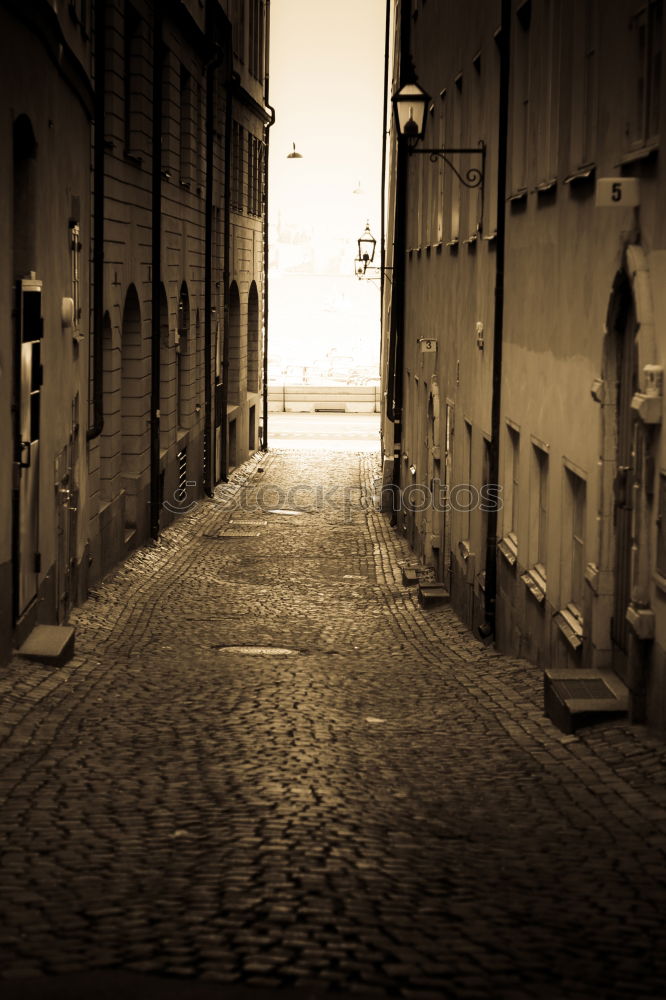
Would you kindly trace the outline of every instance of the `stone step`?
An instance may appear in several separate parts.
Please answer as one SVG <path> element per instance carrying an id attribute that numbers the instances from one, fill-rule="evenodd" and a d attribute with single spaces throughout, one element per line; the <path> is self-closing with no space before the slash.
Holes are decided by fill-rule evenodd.
<path id="1" fill-rule="evenodd" d="M 449 592 L 443 584 L 424 583 L 419 585 L 418 590 L 418 598 L 419 604 L 423 607 L 429 607 L 447 604 L 451 601 Z"/>
<path id="2" fill-rule="evenodd" d="M 625 717 L 628 712 L 628 690 L 613 671 L 583 669 L 549 668 L 544 671 L 544 713 L 563 733 L 572 734 L 578 729 L 611 719 Z"/>
<path id="3" fill-rule="evenodd" d="M 19 655 L 30 660 L 37 661 L 48 665 L 61 666 L 70 660 L 74 654 L 75 630 L 73 626 L 67 626 L 37 625 L 17 651 Z"/>
<path id="4" fill-rule="evenodd" d="M 418 569 L 413 566 L 403 566 L 402 571 L 402 583 L 407 586 L 412 586 L 418 584 L 419 578 Z"/>

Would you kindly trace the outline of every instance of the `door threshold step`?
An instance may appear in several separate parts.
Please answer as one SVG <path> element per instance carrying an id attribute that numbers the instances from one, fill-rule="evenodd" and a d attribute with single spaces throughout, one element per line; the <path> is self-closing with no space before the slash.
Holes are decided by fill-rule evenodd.
<path id="1" fill-rule="evenodd" d="M 547 668 L 544 672 L 544 713 L 562 733 L 572 734 L 581 728 L 627 716 L 629 704 L 628 689 L 612 670 L 568 669 Z"/>
<path id="2" fill-rule="evenodd" d="M 419 604 L 423 607 L 430 607 L 450 603 L 450 595 L 446 587 L 440 584 L 427 583 L 419 584 L 418 591 L 418 598 Z"/>
<path id="3" fill-rule="evenodd" d="M 73 626 L 59 626 L 37 625 L 17 651 L 18 655 L 30 660 L 54 666 L 62 666 L 74 656 L 75 630 Z"/>

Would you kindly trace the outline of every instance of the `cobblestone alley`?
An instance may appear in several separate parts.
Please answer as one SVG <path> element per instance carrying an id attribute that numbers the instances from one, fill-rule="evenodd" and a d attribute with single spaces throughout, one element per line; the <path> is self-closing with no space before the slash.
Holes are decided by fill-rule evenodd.
<path id="1" fill-rule="evenodd" d="M 135 552 L 72 617 L 77 629 L 76 656 L 63 668 L 49 668 L 17 658 L 0 674 L 1 856 L 0 996 L 73 996 L 76 974 L 112 969 L 130 975 L 172 978 L 155 996 L 212 996 L 321 995 L 421 998 L 653 998 L 665 996 L 666 748 L 637 727 L 615 723 L 565 738 L 542 714 L 542 672 L 520 661 L 507 660 L 471 637 L 448 608 L 421 609 L 399 572 L 409 550 L 367 501 L 378 460 L 371 454 L 277 451 L 250 461 L 211 499 L 178 518 L 155 547 Z M 304 509 L 300 515 L 268 513 L 272 507 Z M 268 654 L 229 647 L 270 647 Z"/>

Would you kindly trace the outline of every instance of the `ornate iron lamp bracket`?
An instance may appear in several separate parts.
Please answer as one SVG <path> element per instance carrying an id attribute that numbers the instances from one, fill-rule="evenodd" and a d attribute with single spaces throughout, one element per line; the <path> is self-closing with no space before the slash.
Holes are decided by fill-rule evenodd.
<path id="1" fill-rule="evenodd" d="M 409 147 L 409 154 L 426 154 L 434 164 L 440 158 L 447 164 L 465 187 L 470 188 L 482 187 L 484 178 L 486 147 L 482 139 L 478 147 L 470 148 L 446 148 L 438 149 Z M 480 157 L 480 166 L 472 166 L 463 174 L 456 167 L 449 158 L 452 155 L 468 155 Z"/>

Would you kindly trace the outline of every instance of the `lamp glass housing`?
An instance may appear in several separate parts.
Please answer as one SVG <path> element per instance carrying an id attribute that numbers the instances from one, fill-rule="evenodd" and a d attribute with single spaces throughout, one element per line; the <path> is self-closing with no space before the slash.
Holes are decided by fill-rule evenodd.
<path id="1" fill-rule="evenodd" d="M 369 228 L 369 223 L 366 223 L 365 229 L 362 235 L 358 238 L 359 259 L 367 263 L 372 262 L 374 259 L 376 244 L 376 240 L 372 235 Z"/>
<path id="2" fill-rule="evenodd" d="M 412 141 L 423 139 L 425 130 L 426 112 L 431 97 L 415 82 L 405 84 L 392 98 L 399 134 Z"/>

